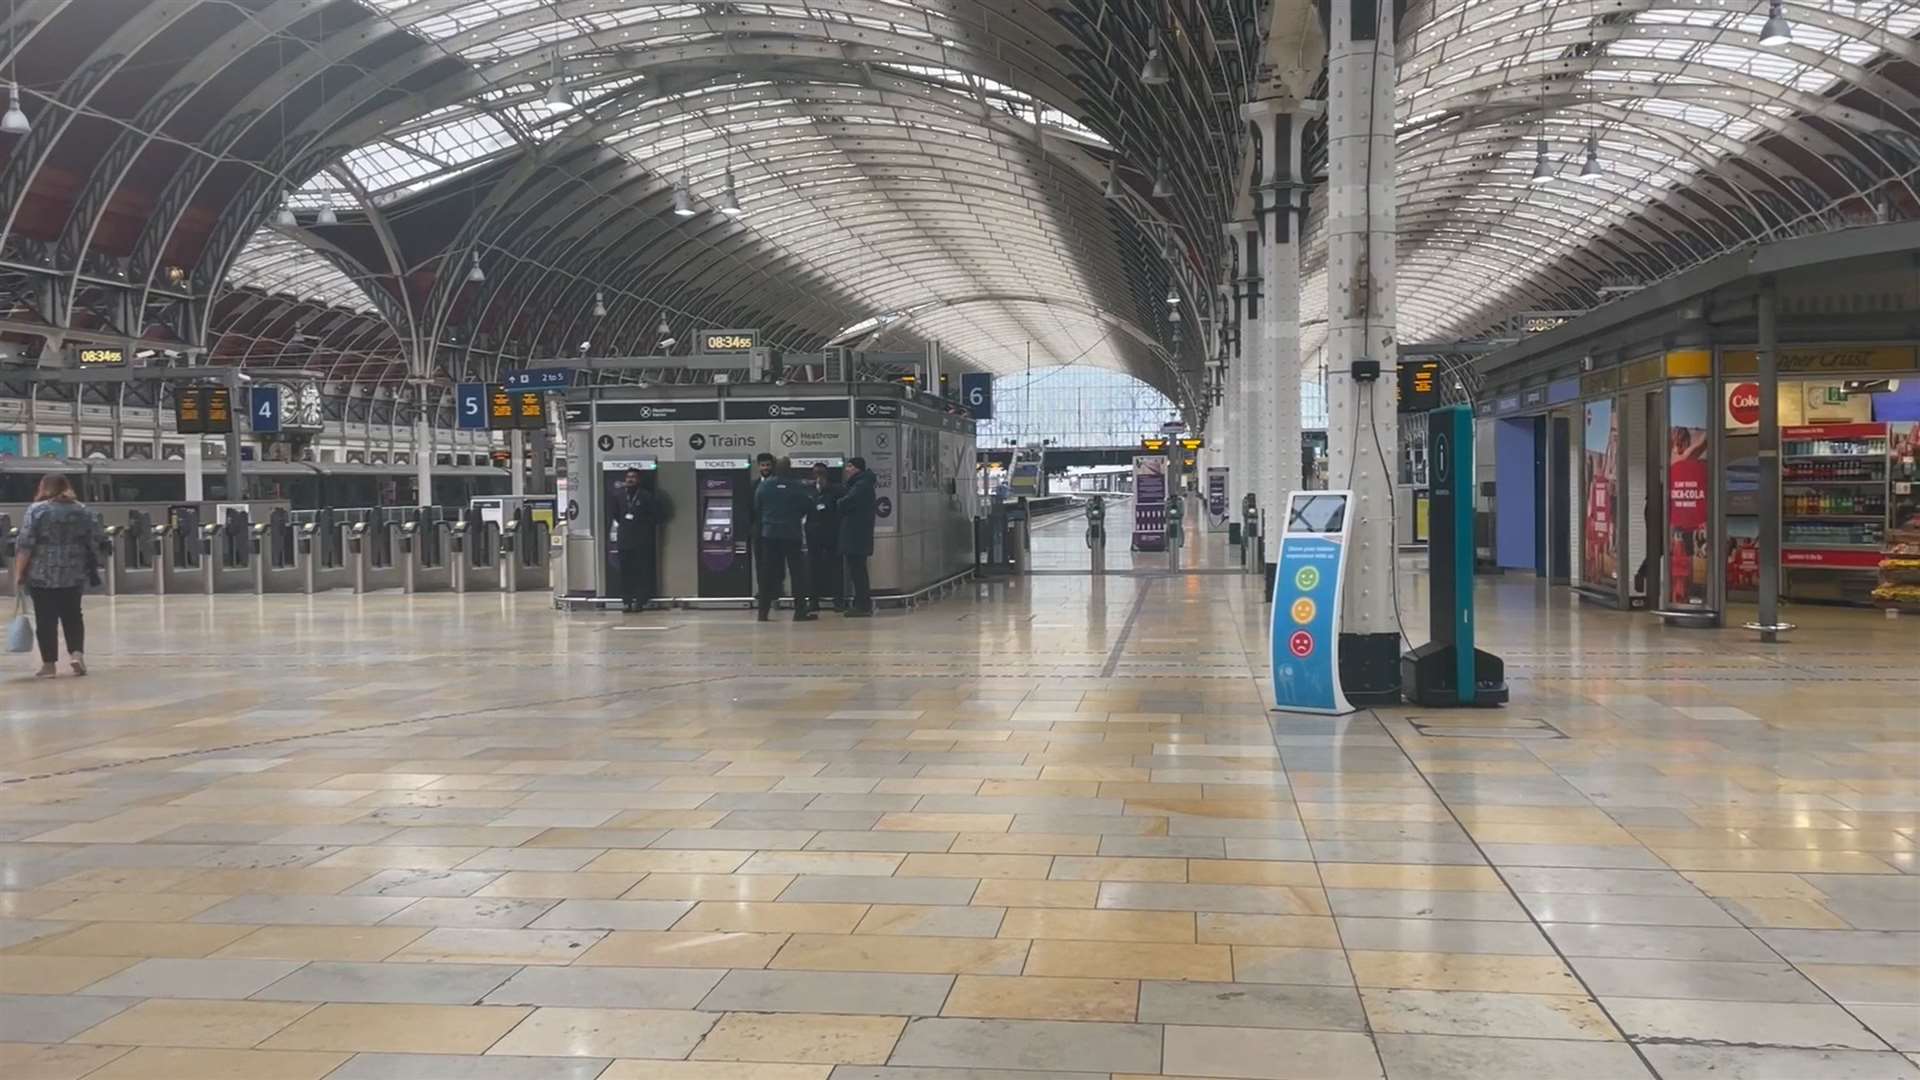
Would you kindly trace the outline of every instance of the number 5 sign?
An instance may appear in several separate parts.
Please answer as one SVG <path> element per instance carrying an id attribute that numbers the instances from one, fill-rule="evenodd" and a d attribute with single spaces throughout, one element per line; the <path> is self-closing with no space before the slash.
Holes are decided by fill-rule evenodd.
<path id="1" fill-rule="evenodd" d="M 991 420 L 993 416 L 993 375 L 986 373 L 963 373 L 961 377 L 962 397 L 963 402 L 976 420 Z"/>
<path id="2" fill-rule="evenodd" d="M 462 383 L 455 386 L 456 428 L 464 430 L 485 430 L 490 426 L 487 410 L 487 389 L 484 384 Z"/>
<path id="3" fill-rule="evenodd" d="M 277 434 L 282 431 L 283 403 L 281 389 L 276 386 L 253 386 L 249 402 L 250 428 L 254 434 Z"/>

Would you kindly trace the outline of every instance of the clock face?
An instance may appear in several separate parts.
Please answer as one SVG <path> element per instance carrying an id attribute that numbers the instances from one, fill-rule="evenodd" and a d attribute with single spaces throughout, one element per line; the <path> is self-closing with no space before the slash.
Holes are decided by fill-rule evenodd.
<path id="1" fill-rule="evenodd" d="M 320 389 L 315 383 L 307 383 L 302 385 L 290 395 L 291 404 L 286 413 L 286 425 L 293 427 L 318 430 L 324 428 L 324 414 Z"/>

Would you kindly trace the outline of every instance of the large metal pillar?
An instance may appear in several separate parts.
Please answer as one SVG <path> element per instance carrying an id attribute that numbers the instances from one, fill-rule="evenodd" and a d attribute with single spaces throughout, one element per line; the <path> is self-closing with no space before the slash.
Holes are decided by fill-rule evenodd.
<path id="1" fill-rule="evenodd" d="M 1262 255 L 1261 233 L 1256 221 L 1233 222 L 1232 226 L 1240 255 L 1242 310 L 1240 326 L 1240 358 L 1238 366 L 1239 431 L 1241 491 L 1256 494 L 1260 523 L 1273 520 L 1263 479 L 1267 466 L 1265 459 L 1267 446 L 1261 436 L 1268 410 L 1260 390 L 1271 385 L 1265 374 L 1267 368 L 1263 324 L 1266 313 L 1261 277 Z M 1266 525 L 1262 523 L 1260 541 L 1249 554 L 1256 556 L 1265 545 Z M 1261 570 L 1263 561 L 1249 557 L 1249 566 Z"/>
<path id="2" fill-rule="evenodd" d="M 427 507 L 433 505 L 432 472 L 436 457 L 436 448 L 434 444 L 434 428 L 429 421 L 432 407 L 428 385 L 422 382 L 418 390 L 418 403 L 413 424 L 413 443 L 415 455 L 417 498 L 416 506 Z"/>
<path id="3" fill-rule="evenodd" d="M 1397 433 L 1394 393 L 1397 376 L 1395 280 L 1395 89 L 1394 4 L 1380 0 L 1332 0 L 1329 11 L 1328 389 L 1331 488 L 1350 488 L 1356 496 L 1340 640 L 1340 684 L 1354 705 L 1390 704 L 1399 699 L 1399 641 L 1394 579 L 1396 571 L 1393 510 Z"/>
<path id="4" fill-rule="evenodd" d="M 1279 515 L 1289 493 L 1302 487 L 1301 437 L 1300 234 L 1308 189 L 1302 161 L 1303 134 L 1309 119 L 1321 110 L 1320 103 L 1271 98 L 1248 104 L 1242 113 L 1260 132 L 1261 153 L 1254 202 L 1263 241 L 1261 271 L 1263 300 L 1261 392 L 1262 414 L 1257 428 L 1267 466 L 1260 479 L 1260 503 Z M 1277 559 L 1277 548 L 1270 546 L 1265 554 L 1269 565 Z"/>
<path id="5" fill-rule="evenodd" d="M 1779 396 L 1776 285 L 1771 277 L 1762 280 L 1757 295 L 1757 378 L 1759 385 L 1758 455 L 1759 473 L 1758 613 L 1756 622 L 1763 642 L 1778 641 L 1781 544 Z"/>

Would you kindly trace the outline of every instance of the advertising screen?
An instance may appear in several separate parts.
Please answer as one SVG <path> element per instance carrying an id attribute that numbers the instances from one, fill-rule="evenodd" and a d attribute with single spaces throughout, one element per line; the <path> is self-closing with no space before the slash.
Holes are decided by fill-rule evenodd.
<path id="1" fill-rule="evenodd" d="M 1618 587 L 1619 558 L 1616 540 L 1618 500 L 1618 420 L 1612 399 L 1603 399 L 1586 404 L 1582 462 L 1582 488 L 1585 500 L 1582 527 L 1581 579 L 1588 585 L 1608 589 Z"/>

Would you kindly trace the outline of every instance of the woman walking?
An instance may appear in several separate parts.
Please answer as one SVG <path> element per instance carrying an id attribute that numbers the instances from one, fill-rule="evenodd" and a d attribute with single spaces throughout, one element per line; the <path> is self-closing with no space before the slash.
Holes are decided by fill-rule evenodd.
<path id="1" fill-rule="evenodd" d="M 86 675 L 81 599 L 107 536 L 99 518 L 77 499 L 67 478 L 51 473 L 42 478 L 18 534 L 15 582 L 30 591 L 42 664 L 37 677 L 55 676 L 59 633 L 63 631 L 74 675 Z"/>

